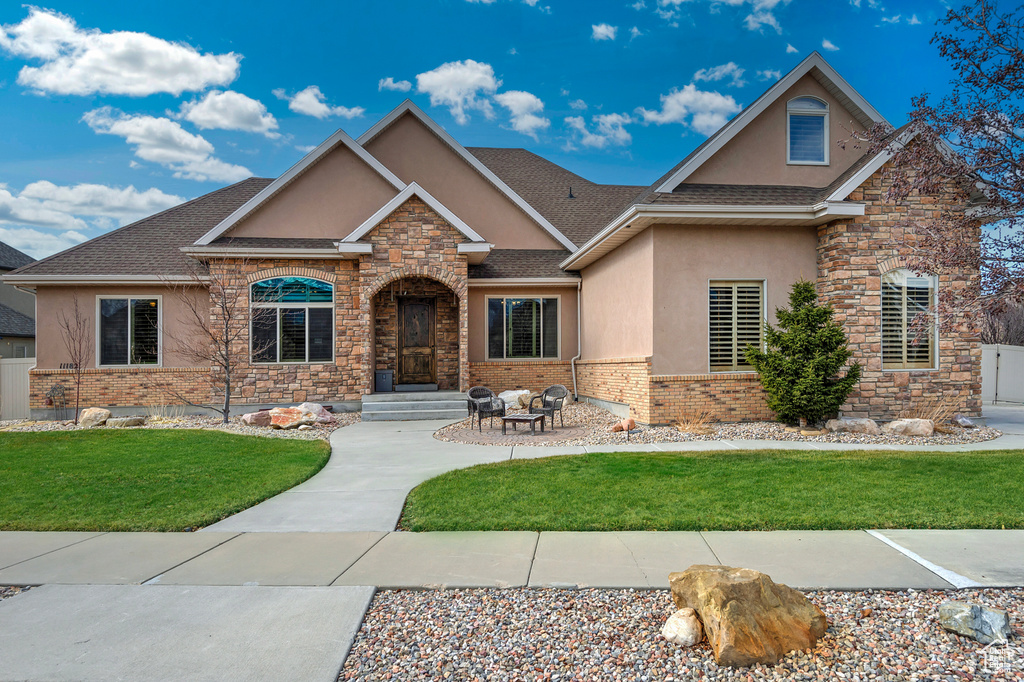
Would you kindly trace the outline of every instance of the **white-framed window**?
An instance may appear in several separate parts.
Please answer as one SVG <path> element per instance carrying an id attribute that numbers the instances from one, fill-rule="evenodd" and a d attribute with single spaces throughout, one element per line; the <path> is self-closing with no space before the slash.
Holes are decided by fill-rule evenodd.
<path id="1" fill-rule="evenodd" d="M 829 156 L 828 132 L 829 128 L 829 108 L 827 103 L 817 98 L 806 96 L 792 99 L 787 103 L 787 163 L 798 165 L 829 165 Z"/>
<path id="2" fill-rule="evenodd" d="M 763 346 L 764 317 L 764 280 L 709 280 L 709 367 L 711 372 L 730 372 L 753 371 L 752 367 L 746 362 L 744 353 L 747 345 Z"/>
<path id="3" fill-rule="evenodd" d="M 135 297 L 127 296 L 108 296 L 102 295 L 97 297 L 97 334 L 98 366 L 156 366 L 161 364 L 161 334 L 162 296 Z"/>
<path id="4" fill-rule="evenodd" d="M 937 279 L 933 276 L 917 276 L 909 270 L 899 269 L 885 274 L 882 279 L 882 344 L 883 370 L 936 369 L 937 329 L 932 318 L 937 288 Z"/>
<path id="5" fill-rule="evenodd" d="M 331 362 L 334 356 L 334 286 L 330 283 L 305 277 L 278 277 L 253 283 L 250 287 L 251 320 L 250 329 L 250 354 L 253 363 L 300 363 Z"/>
<path id="6" fill-rule="evenodd" d="M 489 360 L 510 359 L 558 359 L 560 344 L 559 296 L 551 297 L 490 297 L 486 298 L 487 308 L 487 356 Z"/>

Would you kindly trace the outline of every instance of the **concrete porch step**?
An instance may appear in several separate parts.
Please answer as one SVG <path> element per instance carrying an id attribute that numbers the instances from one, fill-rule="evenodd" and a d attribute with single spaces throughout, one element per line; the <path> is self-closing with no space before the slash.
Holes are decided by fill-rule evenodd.
<path id="1" fill-rule="evenodd" d="M 362 410 L 364 414 L 368 412 L 393 411 L 451 410 L 458 410 L 467 411 L 467 404 L 465 399 L 457 399 L 453 400 L 413 401 L 364 402 Z"/>
<path id="2" fill-rule="evenodd" d="M 362 421 L 406 421 L 421 420 L 462 419 L 468 416 L 464 402 L 460 409 L 420 409 L 398 410 L 363 410 L 362 415 Z"/>
<path id="3" fill-rule="evenodd" d="M 461 400 L 465 402 L 466 394 L 458 391 L 431 391 L 429 392 L 400 392 L 376 393 L 363 396 L 363 405 L 370 403 L 399 402 L 423 402 L 446 401 Z"/>

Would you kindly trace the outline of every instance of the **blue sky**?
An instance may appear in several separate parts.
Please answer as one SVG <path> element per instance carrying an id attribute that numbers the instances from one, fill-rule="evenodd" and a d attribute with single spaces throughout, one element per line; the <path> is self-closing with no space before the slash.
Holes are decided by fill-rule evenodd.
<path id="1" fill-rule="evenodd" d="M 946 92 L 952 73 L 929 41 L 946 6 L 937 0 L 590 0 L 417 0 L 382 2 L 221 1 L 150 3 L 93 0 L 29 6 L 6 2 L 0 10 L 0 239 L 39 258 L 118 226 L 251 175 L 275 177 L 339 127 L 356 137 L 408 96 L 466 146 L 525 147 L 596 182 L 648 185 L 809 53 L 817 50 L 894 125 L 903 122 L 913 94 Z"/>

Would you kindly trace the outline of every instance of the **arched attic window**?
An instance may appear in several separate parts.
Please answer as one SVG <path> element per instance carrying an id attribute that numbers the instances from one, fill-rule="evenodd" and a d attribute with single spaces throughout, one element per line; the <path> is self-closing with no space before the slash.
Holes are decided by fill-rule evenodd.
<path id="1" fill-rule="evenodd" d="M 828 142 L 829 116 L 829 108 L 827 103 L 815 97 L 799 97 L 787 102 L 787 163 L 799 165 L 828 165 L 829 161 Z"/>

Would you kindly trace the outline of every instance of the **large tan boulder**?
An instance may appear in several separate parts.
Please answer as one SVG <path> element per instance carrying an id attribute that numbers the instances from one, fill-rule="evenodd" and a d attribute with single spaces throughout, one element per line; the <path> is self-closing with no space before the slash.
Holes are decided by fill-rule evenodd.
<path id="1" fill-rule="evenodd" d="M 83 428 L 94 428 L 103 425 L 110 418 L 112 413 L 108 410 L 103 408 L 86 408 L 81 411 L 79 415 L 79 426 Z"/>
<path id="2" fill-rule="evenodd" d="M 693 608 L 699 616 L 716 660 L 721 665 L 744 667 L 760 663 L 774 665 L 788 652 L 812 648 L 829 627 L 825 615 L 800 592 L 787 586 L 774 583 L 766 574 L 750 569 L 713 565 L 695 565 L 682 572 L 669 574 L 671 592 L 677 609 Z"/>
<path id="3" fill-rule="evenodd" d="M 255 412 L 246 413 L 242 415 L 241 419 L 244 424 L 248 426 L 263 427 L 270 427 L 272 423 L 271 415 L 269 410 L 260 410 Z"/>
<path id="4" fill-rule="evenodd" d="M 880 435 L 881 431 L 877 424 L 874 420 L 865 418 L 843 418 L 829 420 L 825 427 L 827 431 L 835 433 L 847 433 L 873 435 Z"/>
<path id="5" fill-rule="evenodd" d="M 271 424 L 272 427 L 282 429 L 292 429 L 305 424 L 315 424 L 318 418 L 317 414 L 297 408 L 274 408 L 270 410 Z"/>
<path id="6" fill-rule="evenodd" d="M 333 414 L 322 405 L 318 403 L 304 402 L 297 406 L 299 410 L 311 412 L 317 415 L 317 422 L 323 424 L 328 424 L 337 421 Z"/>
<path id="7" fill-rule="evenodd" d="M 882 432 L 889 435 L 931 437 L 934 432 L 934 421 L 926 419 L 898 419 L 885 424 L 882 428 Z"/>

